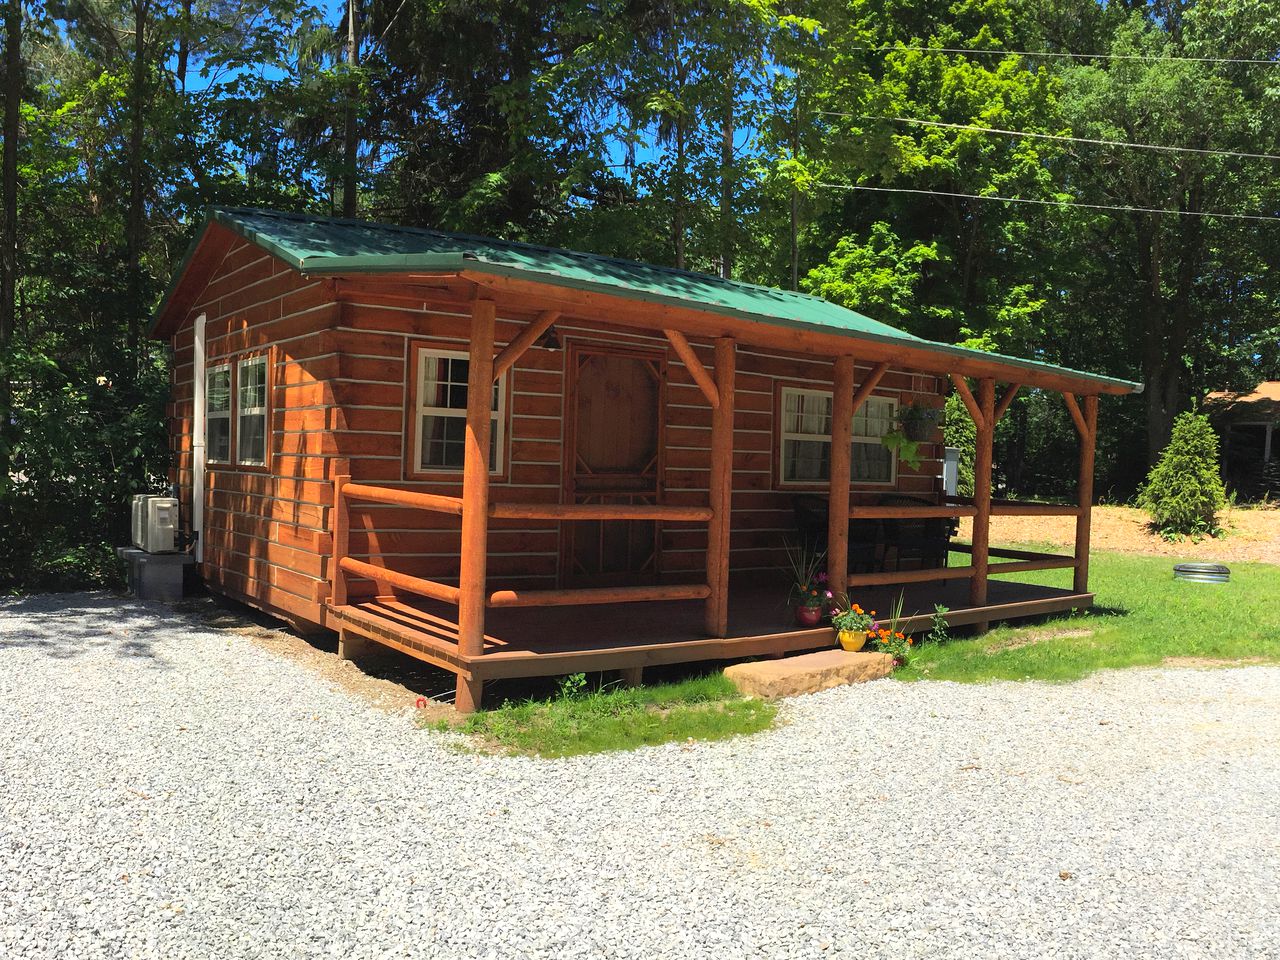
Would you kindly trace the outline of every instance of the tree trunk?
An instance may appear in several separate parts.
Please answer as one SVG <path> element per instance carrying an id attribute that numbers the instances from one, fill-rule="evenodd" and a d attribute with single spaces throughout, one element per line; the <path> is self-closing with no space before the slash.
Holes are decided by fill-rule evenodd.
<path id="1" fill-rule="evenodd" d="M 147 69 L 145 39 L 149 0 L 134 0 L 134 46 L 129 95 L 130 121 L 128 164 L 129 176 L 129 197 L 126 218 L 126 269 L 127 273 L 129 350 L 133 357 L 136 377 L 140 356 L 143 315 L 142 251 L 144 244 L 145 214 L 145 165 L 144 161 L 145 109 L 147 98 Z"/>
<path id="2" fill-rule="evenodd" d="M 359 139 L 357 108 L 358 86 L 354 73 L 359 61 L 359 13 L 356 0 L 347 0 L 347 22 L 346 60 L 350 74 L 348 81 L 344 120 L 344 144 L 342 190 L 342 211 L 344 217 L 355 218 L 358 210 L 358 163 L 357 158 Z"/>
<path id="3" fill-rule="evenodd" d="M 8 361 L 9 347 L 13 335 L 16 318 L 18 207 L 18 145 L 23 78 L 21 51 L 22 13 L 21 0 L 7 0 L 5 7 L 5 29 L 4 70 L 3 158 L 0 176 L 3 205 L 3 227 L 0 231 L 0 491 L 8 489 L 11 473 L 11 378 Z"/>
<path id="4" fill-rule="evenodd" d="M 719 214 L 720 224 L 720 275 L 727 279 L 732 277 L 734 262 L 733 212 L 734 184 L 733 166 L 734 161 L 735 110 L 736 76 L 730 69 L 726 74 L 721 135 L 720 185 L 721 189 Z"/>
<path id="5" fill-rule="evenodd" d="M 685 163 L 684 120 L 683 116 L 677 116 L 675 122 L 676 167 L 675 174 L 675 198 L 672 225 L 675 267 L 682 270 L 685 266 L 685 236 L 686 232 L 685 213 Z"/>

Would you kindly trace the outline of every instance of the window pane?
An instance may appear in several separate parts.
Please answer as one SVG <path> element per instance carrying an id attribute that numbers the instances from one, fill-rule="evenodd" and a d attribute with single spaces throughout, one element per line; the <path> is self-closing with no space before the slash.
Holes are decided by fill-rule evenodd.
<path id="1" fill-rule="evenodd" d="M 242 362 L 239 366 L 238 401 L 241 409 L 252 408 L 262 408 L 266 406 L 266 358 L 262 357 Z"/>
<path id="2" fill-rule="evenodd" d="M 231 403 L 230 385 L 231 381 L 231 372 L 229 366 L 208 370 L 206 376 L 206 412 L 225 412 L 230 411 Z"/>
<path id="3" fill-rule="evenodd" d="M 829 437 L 831 430 L 832 397 L 826 395 L 796 391 L 784 391 L 784 403 L 783 432 Z"/>
<path id="4" fill-rule="evenodd" d="M 230 459 L 230 417 L 216 417 L 207 418 L 206 425 L 206 460 L 224 463 Z"/>
<path id="5" fill-rule="evenodd" d="M 420 406 L 465 411 L 467 404 L 469 361 L 464 358 L 434 356 L 424 351 L 421 356 Z M 493 410 L 499 409 L 500 380 L 494 383 Z"/>
<path id="6" fill-rule="evenodd" d="M 419 469 L 461 469 L 464 462 L 465 440 L 465 417 L 428 415 L 422 418 Z"/>
<path id="7" fill-rule="evenodd" d="M 242 414 L 239 419 L 237 443 L 237 460 L 243 463 L 260 464 L 265 463 L 265 413 L 254 413 L 252 414 Z"/>
<path id="8" fill-rule="evenodd" d="M 854 415 L 853 435 L 877 439 L 892 431 L 895 425 L 896 406 L 892 400 L 881 398 L 869 398 Z"/>
<path id="9" fill-rule="evenodd" d="M 799 440 L 785 439 L 783 443 L 783 479 L 787 481 L 816 481 L 829 479 L 829 456 L 830 442 L 817 440 Z"/>
<path id="10" fill-rule="evenodd" d="M 881 444 L 854 442 L 852 446 L 851 476 L 853 481 L 885 483 L 892 480 L 893 472 L 893 453 Z"/>

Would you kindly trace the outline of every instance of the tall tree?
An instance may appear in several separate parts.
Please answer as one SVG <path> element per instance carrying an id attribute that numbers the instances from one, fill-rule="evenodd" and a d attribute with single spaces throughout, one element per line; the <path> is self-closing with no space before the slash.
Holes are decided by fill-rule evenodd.
<path id="1" fill-rule="evenodd" d="M 3 222 L 0 228 L 0 492 L 8 488 L 11 470 L 11 378 L 9 362 L 9 350 L 14 331 L 17 305 L 18 252 L 18 147 L 24 80 L 22 49 L 22 32 L 23 13 L 21 0 L 6 0 L 4 18 L 3 95 L 3 155 L 0 167 L 0 201 L 3 205 Z"/>

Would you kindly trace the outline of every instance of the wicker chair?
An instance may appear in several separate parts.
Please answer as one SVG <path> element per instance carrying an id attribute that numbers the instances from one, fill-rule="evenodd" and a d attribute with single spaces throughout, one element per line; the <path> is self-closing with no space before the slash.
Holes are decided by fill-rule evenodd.
<path id="1" fill-rule="evenodd" d="M 806 549 L 815 552 L 827 551 L 829 522 L 829 506 L 827 498 L 814 494 L 799 494 L 794 497 L 793 506 L 796 526 L 801 545 Z M 848 572 L 874 572 L 880 569 L 882 550 L 881 523 L 875 520 L 850 520 L 849 526 Z"/>
<path id="2" fill-rule="evenodd" d="M 929 569 L 947 566 L 951 538 L 957 532 L 958 524 L 953 518 L 907 518 L 883 520 L 884 564 L 885 569 L 902 570 L 904 561 L 916 565 L 907 569 Z M 886 494 L 879 498 L 879 506 L 937 506 L 933 502 L 922 498 L 900 494 Z"/>

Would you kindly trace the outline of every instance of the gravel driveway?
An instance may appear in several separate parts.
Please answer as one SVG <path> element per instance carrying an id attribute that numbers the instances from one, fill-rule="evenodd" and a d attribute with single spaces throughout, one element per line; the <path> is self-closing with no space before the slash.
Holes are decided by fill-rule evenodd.
<path id="1" fill-rule="evenodd" d="M 0 958 L 219 957 L 952 957 L 1261 957 L 1280 953 L 1280 667 L 1119 672 L 1064 686 L 877 682 L 790 701 L 781 728 L 748 739 L 555 761 L 475 755 L 412 723 L 411 711 L 379 711 L 295 661 L 167 610 L 87 594 L 0 602 Z"/>

